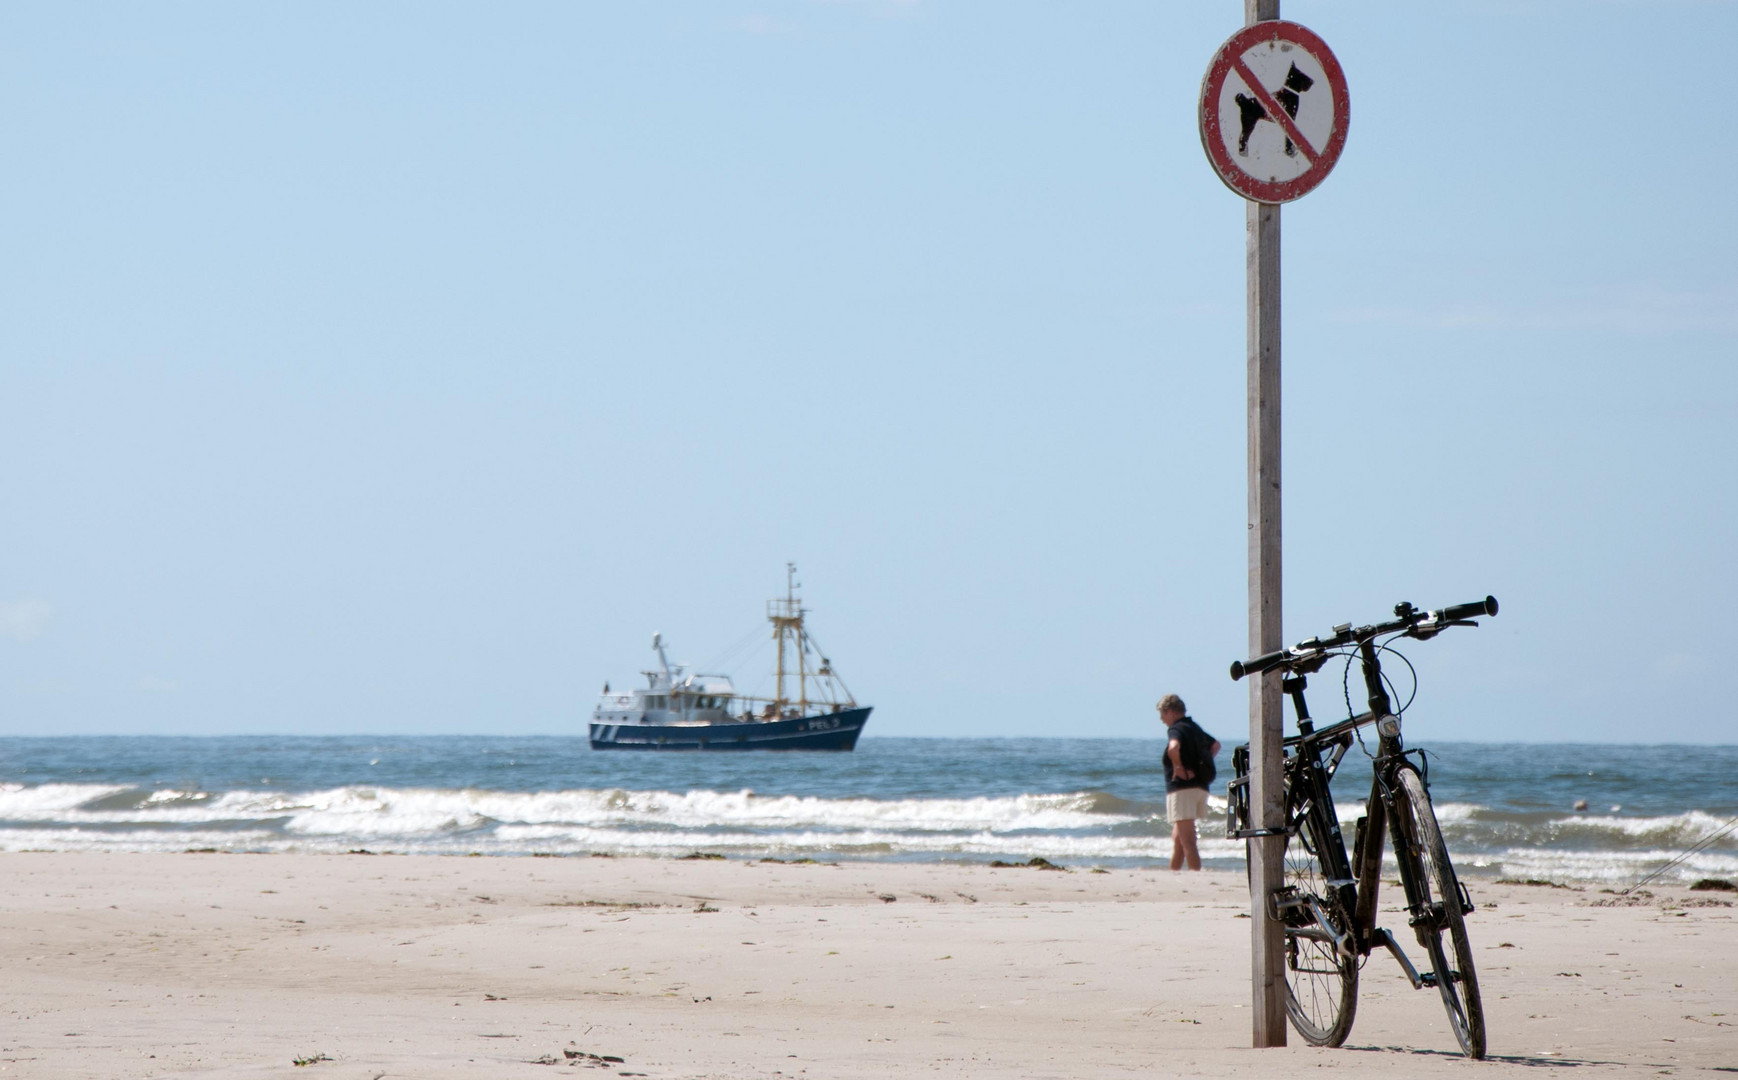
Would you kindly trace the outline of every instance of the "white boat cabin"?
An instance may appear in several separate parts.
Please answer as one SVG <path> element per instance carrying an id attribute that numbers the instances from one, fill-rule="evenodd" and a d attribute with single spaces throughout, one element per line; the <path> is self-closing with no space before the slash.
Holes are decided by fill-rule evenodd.
<path id="1" fill-rule="evenodd" d="M 606 685 L 593 714 L 595 723 L 624 725 L 695 726 L 743 722 L 730 712 L 737 695 L 729 676 L 690 673 L 682 666 L 670 666 L 659 634 L 653 634 L 653 646 L 659 657 L 661 669 L 641 672 L 648 678 L 648 687 L 615 693 Z"/>

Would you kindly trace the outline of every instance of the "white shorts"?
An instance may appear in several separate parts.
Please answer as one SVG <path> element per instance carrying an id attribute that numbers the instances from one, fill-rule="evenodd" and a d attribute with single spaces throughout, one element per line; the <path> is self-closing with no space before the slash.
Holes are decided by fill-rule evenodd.
<path id="1" fill-rule="evenodd" d="M 1208 793 L 1204 788 L 1193 787 L 1181 789 L 1168 793 L 1166 799 L 1166 817 L 1173 822 L 1196 819 L 1206 816 L 1208 809 Z"/>

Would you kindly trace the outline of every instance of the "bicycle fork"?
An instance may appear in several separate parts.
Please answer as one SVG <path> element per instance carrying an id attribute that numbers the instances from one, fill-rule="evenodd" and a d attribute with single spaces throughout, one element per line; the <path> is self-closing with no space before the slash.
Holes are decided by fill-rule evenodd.
<path id="1" fill-rule="evenodd" d="M 1357 882 L 1357 905 L 1353 922 L 1353 932 L 1357 935 L 1359 951 L 1365 956 L 1380 946 L 1389 951 L 1414 989 L 1436 986 L 1435 972 L 1420 973 L 1389 930 L 1375 926 L 1378 890 L 1386 828 L 1386 802 L 1382 795 L 1379 772 L 1366 805 L 1366 814 L 1357 821 L 1354 837 L 1353 872 Z"/>
<path id="2" fill-rule="evenodd" d="M 1379 946 L 1386 948 L 1398 963 L 1414 989 L 1435 985 L 1434 971 L 1420 974 L 1391 932 L 1375 925 L 1381 881 L 1382 856 L 1387 836 L 1387 770 L 1383 766 L 1399 757 L 1404 750 L 1400 735 L 1397 731 L 1394 735 L 1381 734 L 1369 797 L 1365 803 L 1365 814 L 1357 820 L 1354 836 L 1352 867 L 1357 883 L 1357 901 L 1353 923 L 1362 953 L 1366 955 Z M 1390 715 L 1392 704 L 1383 685 L 1379 659 L 1371 642 L 1362 642 L 1360 646 L 1361 665 L 1368 697 L 1369 714 L 1379 718 Z M 1404 838 L 1396 835 L 1396 845 L 1405 842 Z"/>

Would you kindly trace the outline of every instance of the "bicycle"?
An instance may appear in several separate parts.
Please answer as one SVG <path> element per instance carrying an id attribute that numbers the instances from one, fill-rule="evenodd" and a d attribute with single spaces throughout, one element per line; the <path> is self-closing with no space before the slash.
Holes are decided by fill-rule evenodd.
<path id="1" fill-rule="evenodd" d="M 1465 1055 L 1482 1059 L 1486 1050 L 1484 1016 L 1464 917 L 1476 909 L 1455 874 L 1429 797 L 1428 764 L 1422 750 L 1406 750 L 1401 739 L 1401 709 L 1395 710 L 1379 655 L 1398 637 L 1426 640 L 1453 626 L 1476 626 L 1475 617 L 1497 615 L 1495 597 L 1483 601 L 1423 612 L 1404 602 L 1395 607 L 1393 621 L 1360 627 L 1341 624 L 1326 638 L 1309 638 L 1293 647 L 1231 665 L 1231 678 L 1282 671 L 1282 690 L 1293 702 L 1300 734 L 1284 739 L 1284 823 L 1280 829 L 1251 829 L 1248 745 L 1233 752 L 1234 777 L 1228 784 L 1227 834 L 1232 840 L 1284 833 L 1284 884 L 1268 898 L 1269 916 L 1284 926 L 1288 1018 L 1304 1040 L 1316 1045 L 1340 1047 L 1350 1032 L 1356 1009 L 1359 969 L 1375 947 L 1387 948 L 1415 988 L 1436 987 Z M 1368 701 L 1368 710 L 1316 731 L 1304 698 L 1307 678 L 1335 656 L 1345 656 L 1347 682 L 1354 657 L 1360 663 Z M 1371 790 L 1348 857 L 1329 784 L 1347 752 L 1369 724 L 1379 735 Z M 1390 931 L 1375 926 L 1385 830 L 1391 831 L 1410 925 L 1429 958 L 1429 971 L 1418 972 Z"/>

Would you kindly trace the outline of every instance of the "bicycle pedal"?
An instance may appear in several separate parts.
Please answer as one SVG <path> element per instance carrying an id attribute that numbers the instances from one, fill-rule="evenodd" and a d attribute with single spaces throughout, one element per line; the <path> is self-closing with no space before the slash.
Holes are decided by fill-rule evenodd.
<path id="1" fill-rule="evenodd" d="M 1274 890 L 1269 894 L 1267 913 L 1270 920 L 1277 922 L 1284 922 L 1284 913 L 1289 909 L 1296 907 L 1301 902 L 1297 899 L 1295 886 L 1283 886 Z"/>
<path id="2" fill-rule="evenodd" d="M 1419 976 L 1420 986 L 1427 987 L 1435 988 L 1438 984 L 1437 974 L 1434 971 L 1421 973 Z"/>

